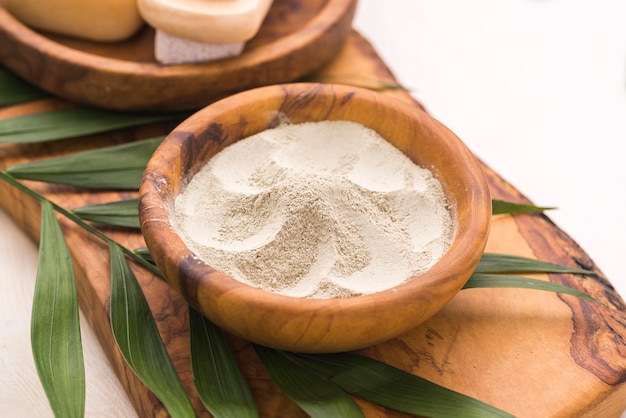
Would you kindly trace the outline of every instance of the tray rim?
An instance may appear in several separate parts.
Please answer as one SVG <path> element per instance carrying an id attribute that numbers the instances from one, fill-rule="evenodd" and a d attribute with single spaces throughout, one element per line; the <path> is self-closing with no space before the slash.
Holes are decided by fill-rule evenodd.
<path id="1" fill-rule="evenodd" d="M 133 111 L 155 110 L 159 111 L 196 110 L 213 100 L 199 99 L 181 105 L 153 102 L 148 99 L 134 98 L 139 104 L 118 103 L 99 96 L 118 90 L 128 93 L 143 93 L 139 87 L 136 92 L 124 85 L 131 77 L 135 84 L 152 85 L 160 91 L 169 84 L 170 88 L 178 87 L 181 95 L 193 95 L 193 91 L 183 84 L 198 85 L 200 90 L 206 91 L 208 86 L 213 88 L 215 95 L 212 99 L 242 90 L 269 84 L 289 82 L 313 72 L 332 58 L 339 50 L 350 32 L 352 20 L 356 9 L 357 0 L 327 0 L 318 13 L 297 30 L 287 35 L 244 52 L 238 57 L 205 63 L 174 65 L 164 65 L 154 61 L 133 61 L 105 56 L 76 49 L 52 39 L 20 22 L 7 11 L 4 0 L 0 0 L 0 63 L 27 81 L 53 94 L 74 102 L 112 110 Z M 225 84 L 224 89 L 216 88 L 223 81 L 224 76 L 238 72 L 246 79 L 255 78 L 251 73 L 262 67 L 266 67 L 264 80 L 239 86 Z M 27 54 L 38 62 L 53 64 L 65 70 L 61 73 L 46 72 L 45 77 L 37 77 L 38 71 L 28 68 L 23 58 Z M 301 68 L 296 69 L 287 67 L 276 76 L 271 75 L 271 68 L 276 74 L 281 63 L 296 61 Z M 63 75 L 70 71 L 89 75 L 82 81 L 63 79 Z M 320 50 L 319 57 L 310 56 L 313 49 Z M 22 52 L 12 56 L 19 46 Z"/>

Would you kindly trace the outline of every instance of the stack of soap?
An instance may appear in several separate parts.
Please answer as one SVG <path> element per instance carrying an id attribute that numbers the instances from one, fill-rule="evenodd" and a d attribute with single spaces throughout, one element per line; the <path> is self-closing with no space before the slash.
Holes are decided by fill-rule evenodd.
<path id="1" fill-rule="evenodd" d="M 6 0 L 6 7 L 9 12 L 24 24 L 36 29 L 87 40 L 99 42 L 110 42 L 121 41 L 130 37 L 142 27 L 143 21 L 138 10 L 136 0 Z"/>
<path id="2" fill-rule="evenodd" d="M 141 17 L 156 30 L 155 45 L 155 58 L 163 64 L 177 64 L 209 61 L 239 55 L 247 41 L 256 35 L 272 3 L 272 0 L 139 0 L 138 5 Z"/>

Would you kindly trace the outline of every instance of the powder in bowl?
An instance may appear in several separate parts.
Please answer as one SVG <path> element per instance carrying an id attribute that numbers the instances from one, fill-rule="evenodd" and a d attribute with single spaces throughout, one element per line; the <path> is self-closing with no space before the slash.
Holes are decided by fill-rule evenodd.
<path id="1" fill-rule="evenodd" d="M 238 141 L 219 152 L 194 177 L 175 201 L 175 214 L 178 232 L 188 247 L 204 262 L 236 279 L 252 286 L 294 297 L 323 298 L 347 297 L 378 292 L 396 286 L 425 271 L 442 257 L 452 242 L 456 228 L 442 186 L 429 170 L 418 166 L 374 131 L 358 123 L 346 121 L 323 121 L 297 124 L 285 124 Z"/>

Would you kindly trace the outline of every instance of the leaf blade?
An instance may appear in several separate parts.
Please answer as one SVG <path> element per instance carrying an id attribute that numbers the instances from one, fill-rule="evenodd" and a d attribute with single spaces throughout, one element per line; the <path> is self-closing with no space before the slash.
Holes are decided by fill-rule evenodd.
<path id="1" fill-rule="evenodd" d="M 14 117 L 0 121 L 0 143 L 25 143 L 44 142 L 65 139 L 94 134 L 156 122 L 181 119 L 186 115 L 177 113 L 173 114 L 165 113 L 152 113 L 140 114 L 116 112 L 86 107 L 72 107 L 40 113 Z"/>
<path id="2" fill-rule="evenodd" d="M 172 417 L 194 417 L 194 411 L 168 355 L 149 307 L 139 285 L 122 252 L 117 245 L 109 244 L 109 250 L 111 261 L 111 290 L 110 305 L 111 327 L 117 344 L 126 361 L 135 373 L 162 402 Z"/>
<path id="3" fill-rule="evenodd" d="M 138 210 L 138 199 L 129 199 L 100 204 L 85 206 L 73 209 L 72 212 L 84 220 L 112 226 L 117 226 L 138 229 L 140 228 L 140 224 Z"/>
<path id="4" fill-rule="evenodd" d="M 533 205 L 525 204 L 519 204 L 511 202 L 496 199 L 492 199 L 492 215 L 507 214 L 532 213 L 538 213 L 543 212 L 547 210 L 552 210 L 556 208 L 552 207 L 541 207 Z"/>
<path id="5" fill-rule="evenodd" d="M 147 247 L 143 247 L 141 248 L 137 248 L 132 252 L 136 255 L 135 256 L 140 258 L 149 263 L 154 264 L 155 264 L 154 259 L 151 254 Z"/>
<path id="6" fill-rule="evenodd" d="M 258 417 L 258 412 L 247 383 L 240 370 L 229 346 L 218 328 L 191 307 L 189 313 L 192 373 L 195 385 L 201 400 L 210 413 L 217 418 L 251 418 Z"/>
<path id="7" fill-rule="evenodd" d="M 49 94 L 24 81 L 11 72 L 6 68 L 0 66 L 0 106 L 4 106 L 13 105 L 44 98 L 49 96 Z"/>
<path id="8" fill-rule="evenodd" d="M 65 156 L 11 166 L 5 170 L 16 178 L 51 183 L 62 184 L 92 189 L 136 190 L 139 186 L 143 172 L 152 154 L 162 141 L 164 137 L 157 137 L 151 139 L 86 151 Z"/>
<path id="9" fill-rule="evenodd" d="M 511 255 L 490 253 L 483 253 L 480 261 L 474 272 L 477 273 L 560 273 L 583 274 L 592 275 L 596 273 L 588 269 L 570 267 L 536 260 L 524 257 Z"/>
<path id="10" fill-rule="evenodd" d="M 50 203 L 45 200 L 42 204 L 42 223 L 39 258 L 31 322 L 31 342 L 33 355 L 40 380 L 43 386 L 55 416 L 72 417 L 83 417 L 85 405 L 85 376 L 80 327 L 78 300 L 74 272 L 70 254 L 61 229 Z"/>
<path id="11" fill-rule="evenodd" d="M 417 415 L 435 418 L 447 418 L 453 416 L 469 418 L 504 417 L 511 417 L 510 414 L 475 399 L 435 384 L 420 377 L 367 357 L 346 353 L 317 355 L 294 354 L 298 361 L 310 370 L 314 370 L 334 382 L 342 389 L 351 394 L 392 409 Z"/>
<path id="12" fill-rule="evenodd" d="M 255 352 L 274 382 L 278 385 L 280 389 L 312 417 L 364 417 L 363 413 L 353 399 L 331 381 L 315 373 L 309 372 L 306 367 L 302 367 L 299 363 L 294 361 L 295 357 L 288 353 L 259 346 L 253 345 Z"/>
<path id="13" fill-rule="evenodd" d="M 576 290 L 570 287 L 547 281 L 518 276 L 498 274 L 474 273 L 462 289 L 483 288 L 506 288 L 529 289 L 547 291 L 566 294 L 578 297 L 587 300 L 598 303 L 601 303 L 594 298 L 582 292 Z"/>

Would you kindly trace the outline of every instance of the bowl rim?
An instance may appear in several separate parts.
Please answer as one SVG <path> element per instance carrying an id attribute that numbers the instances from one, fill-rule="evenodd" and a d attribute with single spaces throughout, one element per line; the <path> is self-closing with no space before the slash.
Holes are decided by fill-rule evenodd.
<path id="1" fill-rule="evenodd" d="M 247 330 L 233 328 L 221 310 L 227 308 L 224 303 L 235 306 L 242 301 L 254 305 L 260 315 L 280 307 L 281 311 L 296 318 L 325 317 L 328 322 L 339 312 L 348 320 L 358 318 L 364 310 L 381 313 L 390 308 L 399 309 L 399 315 L 415 315 L 414 325 L 404 324 L 393 332 L 397 335 L 419 324 L 442 308 L 466 283 L 481 257 L 487 240 L 491 216 L 491 200 L 488 184 L 478 160 L 453 132 L 415 105 L 411 105 L 391 96 L 357 87 L 315 83 L 290 83 L 252 89 L 218 101 L 198 111 L 174 129 L 157 149 L 146 168 L 140 189 L 140 215 L 143 234 L 156 262 L 171 283 L 190 303 L 223 328 L 238 335 L 251 339 Z M 459 174 L 457 181 L 472 182 L 472 187 L 466 185 L 464 207 L 455 207 L 456 231 L 453 241 L 444 255 L 428 270 L 397 286 L 375 293 L 340 299 L 303 299 L 255 288 L 217 271 L 201 261 L 187 248 L 171 223 L 171 201 L 164 201 L 172 192 L 168 187 L 178 188 L 173 194 L 178 193 L 188 179 L 173 179 L 160 174 L 160 167 L 165 166 L 180 170 L 191 161 L 181 161 L 185 156 L 181 150 L 199 141 L 193 133 L 206 128 L 207 120 L 219 120 L 219 116 L 231 112 L 241 112 L 243 108 L 259 100 L 275 100 L 285 106 L 285 96 L 302 95 L 332 96 L 333 107 L 338 100 L 359 100 L 368 105 L 387 106 L 422 125 L 435 130 L 440 134 L 446 150 L 454 150 L 455 156 L 462 160 L 467 169 Z M 441 298 L 416 305 L 415 296 L 422 290 L 435 287 L 440 287 Z M 429 167 L 445 188 L 447 188 L 436 167 Z M 186 158 L 201 152 L 196 148 Z M 220 303 L 219 298 L 225 295 L 228 301 Z M 294 348 L 278 344 L 275 348 Z M 259 341 L 269 345 L 274 341 L 270 340 Z M 378 342 L 373 339 L 362 347 Z M 241 138 L 228 138 L 231 143 Z"/>

